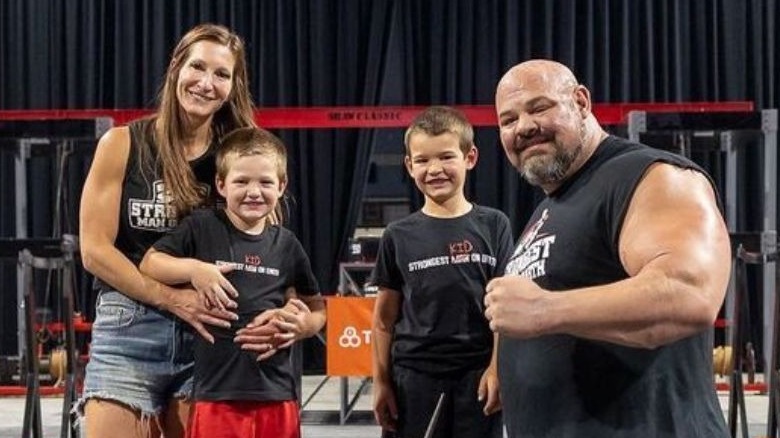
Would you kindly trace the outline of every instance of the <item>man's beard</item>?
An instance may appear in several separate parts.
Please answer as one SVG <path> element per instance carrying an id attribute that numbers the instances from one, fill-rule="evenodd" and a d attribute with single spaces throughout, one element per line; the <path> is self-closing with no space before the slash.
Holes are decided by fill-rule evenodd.
<path id="1" fill-rule="evenodd" d="M 521 173 L 522 177 L 532 185 L 539 186 L 561 183 L 565 178 L 573 163 L 580 154 L 582 150 L 582 142 L 572 149 L 567 151 L 564 147 L 555 142 L 553 143 L 555 151 L 552 156 L 545 154 L 534 155 L 530 157 L 522 164 Z"/>

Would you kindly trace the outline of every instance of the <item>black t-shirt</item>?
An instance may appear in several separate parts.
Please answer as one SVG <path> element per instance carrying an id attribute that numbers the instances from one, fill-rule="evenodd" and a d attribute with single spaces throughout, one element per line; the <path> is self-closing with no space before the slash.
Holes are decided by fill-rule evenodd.
<path id="1" fill-rule="evenodd" d="M 501 337 L 499 351 L 499 372 L 504 419 L 510 437 L 595 437 L 665 437 L 708 438 L 728 436 L 713 384 L 711 330 L 703 332 L 653 350 L 627 347 L 565 335 L 551 335 L 525 340 Z M 557 291 L 612 283 L 628 277 L 621 263 L 618 249 L 621 227 L 634 190 L 651 163 L 664 162 L 702 172 L 698 166 L 683 157 L 613 137 L 607 137 L 584 166 L 568 181 L 540 204 L 530 219 L 507 266 L 507 274 L 528 276 L 545 289 Z"/>
<path id="2" fill-rule="evenodd" d="M 233 340 L 236 330 L 244 326 L 264 310 L 282 307 L 285 302 L 285 291 L 290 287 L 295 288 L 298 295 L 319 295 L 319 287 L 310 266 L 309 260 L 300 243 L 291 231 L 279 226 L 269 226 L 259 235 L 249 235 L 235 228 L 222 210 L 198 210 L 182 220 L 178 227 L 153 245 L 156 250 L 178 257 L 190 257 L 211 263 L 232 265 L 234 270 L 224 275 L 239 292 L 238 307 L 239 320 L 233 323 L 230 330 L 207 325 L 215 340 L 215 344 L 210 344 L 198 336 L 195 349 L 194 396 L 195 400 L 240 400 L 271 401 L 292 400 L 296 398 L 295 378 L 292 371 L 290 349 L 282 349 L 268 359 L 257 363 L 257 354 L 241 350 Z"/>
<path id="3" fill-rule="evenodd" d="M 395 323 L 391 354 L 393 366 L 400 366 L 431 374 L 444 374 L 482 368 L 489 363 L 493 342 L 493 335 L 484 316 L 483 299 L 487 282 L 502 273 L 512 249 L 512 237 L 508 219 L 504 213 L 490 208 L 475 205 L 469 213 L 455 218 L 437 218 L 428 216 L 419 211 L 389 225 L 381 238 L 376 266 L 372 275 L 373 284 L 402 293 L 399 320 Z"/>

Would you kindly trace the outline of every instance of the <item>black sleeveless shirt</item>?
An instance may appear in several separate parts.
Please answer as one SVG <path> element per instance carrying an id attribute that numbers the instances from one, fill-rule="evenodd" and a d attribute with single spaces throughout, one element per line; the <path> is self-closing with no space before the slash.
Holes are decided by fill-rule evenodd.
<path id="1" fill-rule="evenodd" d="M 728 436 L 722 412 L 714 390 L 711 331 L 703 332 L 653 350 L 633 348 L 566 335 L 551 335 L 525 340 L 502 337 L 499 349 L 499 370 L 504 417 L 510 437 L 665 437 L 708 438 Z M 696 164 L 680 156 L 614 137 L 608 137 L 574 176 L 539 205 L 529 221 L 507 266 L 506 274 L 527 276 L 547 290 L 559 291 L 611 283 L 628 277 L 620 261 L 618 246 L 622 224 L 633 193 L 649 166 L 658 161 L 704 173 Z"/>
<path id="2" fill-rule="evenodd" d="M 154 118 L 133 121 L 128 125 L 130 132 L 130 149 L 123 182 L 118 227 L 115 246 L 137 266 L 150 246 L 165 233 L 177 226 L 176 211 L 167 202 L 168 197 L 164 187 L 161 166 L 157 159 L 157 147 L 154 143 Z M 213 205 L 216 194 L 215 181 L 216 167 L 214 153 L 216 147 L 212 144 L 205 154 L 190 162 L 197 180 L 208 189 L 207 206 Z M 153 166 L 143 166 L 140 160 L 139 151 L 143 147 L 152 160 Z"/>

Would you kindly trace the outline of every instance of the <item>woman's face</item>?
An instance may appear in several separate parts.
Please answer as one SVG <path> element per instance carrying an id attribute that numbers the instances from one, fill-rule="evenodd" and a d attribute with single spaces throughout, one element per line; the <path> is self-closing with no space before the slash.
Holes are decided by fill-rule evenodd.
<path id="1" fill-rule="evenodd" d="M 179 105 L 189 119 L 197 119 L 210 118 L 229 98 L 232 90 L 235 59 L 232 53 L 228 47 L 211 41 L 199 41 L 191 47 L 190 54 L 179 71 L 176 90 Z"/>

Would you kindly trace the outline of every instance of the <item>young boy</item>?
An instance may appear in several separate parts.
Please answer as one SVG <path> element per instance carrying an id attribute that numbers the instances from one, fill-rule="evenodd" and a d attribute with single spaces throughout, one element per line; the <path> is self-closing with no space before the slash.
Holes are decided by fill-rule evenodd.
<path id="1" fill-rule="evenodd" d="M 324 307 L 308 258 L 296 237 L 288 230 L 278 225 L 278 203 L 287 184 L 285 147 L 277 137 L 260 128 L 242 128 L 228 134 L 217 152 L 217 189 L 226 201 L 226 209 L 197 211 L 183 220 L 175 230 L 158 241 L 147 253 L 141 265 L 142 271 L 160 281 L 171 284 L 190 282 L 201 293 L 208 306 L 236 306 L 231 297 L 236 299 L 239 318 L 230 330 L 210 327 L 215 340 L 214 345 L 199 337 L 195 348 L 194 395 L 195 403 L 188 426 L 187 437 L 259 437 L 300 438 L 300 424 L 295 381 L 288 346 L 294 341 L 314 335 L 325 323 Z M 268 341 L 262 354 L 243 350 L 234 341 L 237 328 L 261 325 Z M 253 321 L 253 316 L 265 311 Z"/>
<path id="2" fill-rule="evenodd" d="M 439 398 L 443 397 L 433 436 L 443 438 L 500 438 L 502 434 L 494 337 L 484 316 L 483 298 L 487 281 L 502 274 L 513 246 L 509 220 L 501 211 L 469 203 L 464 194 L 465 174 L 476 165 L 478 153 L 473 141 L 473 129 L 463 114 L 450 107 L 430 107 L 414 119 L 405 135 L 405 166 L 426 200 L 421 210 L 390 224 L 384 231 L 372 280 L 378 289 L 373 322 L 373 361 L 374 415 L 384 430 L 393 431 L 401 438 L 424 437 Z"/>

